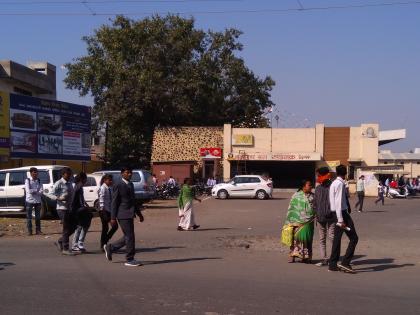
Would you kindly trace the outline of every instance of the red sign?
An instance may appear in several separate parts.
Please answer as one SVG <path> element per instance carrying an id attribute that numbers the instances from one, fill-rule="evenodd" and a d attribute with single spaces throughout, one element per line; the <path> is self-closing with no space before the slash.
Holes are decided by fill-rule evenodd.
<path id="1" fill-rule="evenodd" d="M 220 148 L 200 148 L 200 156 L 203 158 L 221 158 L 222 156 L 222 149 Z"/>

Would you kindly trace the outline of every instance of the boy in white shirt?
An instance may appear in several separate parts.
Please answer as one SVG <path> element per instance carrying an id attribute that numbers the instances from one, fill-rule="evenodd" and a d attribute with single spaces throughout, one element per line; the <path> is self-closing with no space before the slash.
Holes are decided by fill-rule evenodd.
<path id="1" fill-rule="evenodd" d="M 43 190 L 43 186 L 40 181 L 38 177 L 38 172 L 37 168 L 33 167 L 30 170 L 30 178 L 25 179 L 25 199 L 26 205 L 27 223 L 28 235 L 32 235 L 32 211 L 34 210 L 35 214 L 36 234 L 38 235 L 42 234 L 41 229 L 40 211 L 41 209 L 41 201 Z"/>

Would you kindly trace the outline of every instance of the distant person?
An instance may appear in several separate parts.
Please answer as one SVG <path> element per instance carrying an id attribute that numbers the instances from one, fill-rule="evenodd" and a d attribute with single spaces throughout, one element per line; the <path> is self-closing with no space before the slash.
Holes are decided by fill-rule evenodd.
<path id="1" fill-rule="evenodd" d="M 32 235 L 32 213 L 34 210 L 35 216 L 36 235 L 42 235 L 41 226 L 41 221 L 40 217 L 41 205 L 43 190 L 43 186 L 40 181 L 38 177 L 38 169 L 32 166 L 29 171 L 31 176 L 25 180 L 25 199 L 26 205 L 27 227 L 28 235 Z"/>
<path id="2" fill-rule="evenodd" d="M 289 206 L 285 222 L 285 226 L 288 226 L 292 228 L 292 236 L 289 257 L 289 263 L 294 263 L 296 258 L 300 258 L 303 263 L 312 263 L 312 247 L 314 231 L 314 227 L 315 213 L 313 209 L 313 198 L 312 190 L 313 186 L 311 180 L 304 180 L 299 189 L 292 197 Z"/>
<path id="3" fill-rule="evenodd" d="M 359 178 L 356 185 L 356 191 L 358 199 L 358 200 L 355 206 L 356 210 L 358 207 L 358 212 L 363 212 L 363 208 L 365 196 L 365 176 L 363 175 L 359 177 Z"/>
<path id="4" fill-rule="evenodd" d="M 176 186 L 176 184 L 177 184 L 175 180 L 171 175 L 167 182 L 167 184 L 172 186 Z"/>
<path id="5" fill-rule="evenodd" d="M 385 187 L 382 183 L 383 182 L 379 181 L 378 188 L 378 198 L 379 199 L 375 200 L 375 205 L 377 205 L 379 201 L 380 203 L 381 201 L 382 205 L 384 205 L 384 201 Z"/>
<path id="6" fill-rule="evenodd" d="M 152 179 L 154 186 L 157 186 L 158 182 L 157 178 L 155 174 L 152 174 Z"/>
<path id="7" fill-rule="evenodd" d="M 355 227 L 349 212 L 347 196 L 345 189 L 344 180 L 347 174 L 347 170 L 344 165 L 340 165 L 336 168 L 337 178 L 331 185 L 329 195 L 331 211 L 334 213 L 334 222 L 337 226 L 335 227 L 333 245 L 329 265 L 329 271 L 338 271 L 339 269 L 350 273 L 355 273 L 350 265 L 352 259 L 358 242 L 358 236 L 356 232 Z M 342 233 L 346 233 L 350 241 L 345 255 L 340 265 L 338 263 L 340 257 Z"/>
<path id="8" fill-rule="evenodd" d="M 214 177 L 210 176 L 212 177 L 209 177 L 207 181 L 207 185 L 208 187 L 212 187 L 216 185 L 216 179 L 215 181 Z"/>
<path id="9" fill-rule="evenodd" d="M 111 244 L 104 245 L 104 249 L 106 257 L 111 262 L 113 253 L 124 247 L 126 248 L 126 261 L 125 266 L 132 267 L 142 266 L 141 262 L 135 260 L 135 238 L 134 219 L 137 214 L 141 223 L 145 220 L 139 208 L 135 198 L 134 184 L 131 182 L 132 174 L 132 168 L 124 167 L 121 171 L 122 180 L 114 186 L 111 209 L 111 219 L 110 223 L 114 228 L 117 224 L 117 220 L 124 235 L 121 239 Z"/>
<path id="10" fill-rule="evenodd" d="M 398 187 L 398 183 L 394 177 L 390 183 L 390 188 L 397 189 Z"/>
<path id="11" fill-rule="evenodd" d="M 385 184 L 385 196 L 388 196 L 390 185 L 390 179 L 391 178 L 387 177 L 384 186 Z"/>
<path id="12" fill-rule="evenodd" d="M 194 230 L 199 228 L 200 226 L 196 224 L 193 206 L 193 200 L 196 200 L 200 202 L 202 201 L 196 197 L 192 185 L 192 178 L 186 178 L 182 187 L 181 188 L 178 198 L 179 217 L 180 219 L 178 226 L 178 231 L 187 231 L 192 229 Z"/>
<path id="13" fill-rule="evenodd" d="M 82 172 L 75 177 L 75 185 L 72 204 L 72 210 L 76 215 L 78 224 L 73 237 L 73 241 L 72 252 L 79 252 L 83 253 L 86 252 L 84 242 L 91 224 L 92 218 L 93 217 L 85 200 L 84 195 L 84 187 L 87 181 L 87 177 L 86 173 Z"/>
<path id="14" fill-rule="evenodd" d="M 328 265 L 328 259 L 326 246 L 327 242 L 327 237 L 330 241 L 332 246 L 334 235 L 335 227 L 334 216 L 330 209 L 329 191 L 332 182 L 331 179 L 331 175 L 328 167 L 318 169 L 318 176 L 317 181 L 319 185 L 315 188 L 314 203 L 314 210 L 316 214 L 316 218 L 318 223 L 318 228 L 320 241 L 320 245 L 321 257 L 322 261 L 316 265 L 320 267 Z"/>
<path id="15" fill-rule="evenodd" d="M 73 255 L 74 253 L 69 250 L 69 237 L 73 234 L 77 227 L 77 215 L 72 211 L 71 206 L 72 203 L 74 190 L 71 182 L 72 172 L 70 168 L 66 167 L 62 169 L 62 178 L 55 183 L 52 189 L 52 195 L 56 196 L 57 204 L 57 212 L 62 222 L 63 229 L 62 236 L 55 244 L 59 250 L 63 255 Z"/>
<path id="16" fill-rule="evenodd" d="M 113 176 L 109 174 L 105 174 L 101 180 L 101 186 L 99 190 L 99 214 L 101 221 L 102 225 L 101 238 L 100 242 L 101 248 L 103 251 L 104 245 L 108 244 L 109 241 L 118 229 L 118 225 L 111 226 L 111 229 L 109 228 L 111 219 L 112 197 Z"/>
<path id="17" fill-rule="evenodd" d="M 401 187 L 405 186 L 405 181 L 403 176 L 400 176 L 398 180 L 398 186 Z"/>

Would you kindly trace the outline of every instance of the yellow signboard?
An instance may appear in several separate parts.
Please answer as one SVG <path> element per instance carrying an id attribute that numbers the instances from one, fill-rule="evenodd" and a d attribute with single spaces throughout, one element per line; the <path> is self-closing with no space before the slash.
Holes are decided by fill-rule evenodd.
<path id="1" fill-rule="evenodd" d="M 10 150 L 10 140 L 9 117 L 9 93 L 4 92 L 0 91 L 0 155 L 7 155 L 8 157 Z"/>
<path id="2" fill-rule="evenodd" d="M 252 146 L 253 144 L 253 135 L 251 134 L 239 134 L 237 135 L 233 135 L 232 140 L 232 145 L 241 146 Z"/>

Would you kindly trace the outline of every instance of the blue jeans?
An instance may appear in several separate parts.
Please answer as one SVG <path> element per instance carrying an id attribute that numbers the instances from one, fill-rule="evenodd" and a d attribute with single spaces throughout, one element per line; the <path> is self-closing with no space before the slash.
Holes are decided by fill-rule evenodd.
<path id="1" fill-rule="evenodd" d="M 31 232 L 32 234 L 32 212 L 33 208 L 35 212 L 35 217 L 36 231 L 39 232 L 41 231 L 41 223 L 40 216 L 41 204 L 38 204 L 26 203 L 26 210 L 27 222 L 27 226 L 28 232 Z"/>

